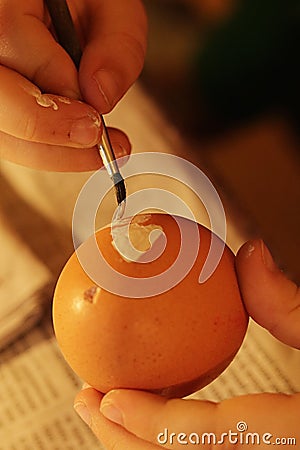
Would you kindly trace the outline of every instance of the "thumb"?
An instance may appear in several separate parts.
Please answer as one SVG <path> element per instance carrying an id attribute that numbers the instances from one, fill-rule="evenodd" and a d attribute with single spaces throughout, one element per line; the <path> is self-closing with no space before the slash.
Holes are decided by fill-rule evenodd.
<path id="1" fill-rule="evenodd" d="M 103 445 L 106 450 L 154 450 L 158 447 L 149 442 L 145 442 L 143 438 L 139 438 L 135 433 L 128 432 L 124 427 L 120 426 L 120 420 L 118 416 L 114 416 L 114 420 L 110 420 L 103 415 L 100 411 L 100 406 L 103 395 L 98 391 L 90 387 L 87 388 L 83 387 L 74 400 L 74 406 L 75 410 L 80 417 L 91 429 Z"/>
<path id="2" fill-rule="evenodd" d="M 143 391 L 119 389 L 110 391 L 105 396 L 89 386 L 80 391 L 75 398 L 74 405 L 76 411 L 92 430 L 107 450 L 153 450 L 161 447 L 175 449 L 182 448 L 182 444 L 175 441 L 170 444 L 168 436 L 166 441 L 166 433 L 172 433 L 178 435 L 182 432 L 191 433 L 201 430 L 214 432 L 215 428 L 215 411 L 217 404 L 207 401 L 168 399 Z M 209 449 L 210 445 L 202 447 Z"/>
<path id="3" fill-rule="evenodd" d="M 148 450 L 163 446 L 168 449 L 179 450 L 184 444 L 189 448 L 197 445 L 204 449 L 208 450 L 212 448 L 212 444 L 222 444 L 228 448 L 235 448 L 237 443 L 240 449 L 248 448 L 249 442 L 243 442 L 244 433 L 247 429 L 256 441 L 251 444 L 258 443 L 263 448 L 277 442 L 276 438 L 284 436 L 293 438 L 293 443 L 300 438 L 298 425 L 300 400 L 299 394 L 289 395 L 268 393 L 247 395 L 226 400 L 220 403 L 208 401 L 189 399 L 168 399 L 149 393 L 140 391 L 120 389 L 111 391 L 103 397 L 99 407 L 99 393 L 93 389 L 84 389 L 76 398 L 86 405 L 91 415 L 90 420 L 90 425 L 107 450 Z"/>
<path id="4" fill-rule="evenodd" d="M 158 445 L 166 445 L 166 448 L 172 448 L 176 449 L 187 443 L 184 438 L 181 434 L 190 435 L 200 429 L 209 432 L 215 432 L 216 428 L 216 422 L 215 424 L 217 404 L 209 401 L 186 400 L 174 398 L 175 399 L 168 399 L 148 392 L 118 389 L 111 391 L 103 397 L 100 407 L 100 412 L 108 419 L 120 425 L 132 433 L 148 442 Z M 178 437 L 173 441 L 171 436 Z"/>
<path id="5" fill-rule="evenodd" d="M 296 284 L 289 280 L 278 268 L 274 262 L 269 250 L 261 240 L 254 240 L 248 242 L 242 246 L 237 255 L 236 260 L 236 268 L 238 276 L 240 288 L 245 305 L 251 317 L 259 324 L 284 343 L 294 347 L 300 349 L 300 291 Z"/>

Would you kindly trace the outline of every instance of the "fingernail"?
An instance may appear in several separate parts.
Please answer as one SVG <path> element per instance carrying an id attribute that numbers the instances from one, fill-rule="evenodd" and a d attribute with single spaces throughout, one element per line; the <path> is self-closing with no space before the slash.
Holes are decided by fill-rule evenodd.
<path id="1" fill-rule="evenodd" d="M 86 116 L 75 121 L 72 125 L 69 136 L 71 141 L 76 144 L 82 145 L 91 146 L 95 145 L 98 141 L 100 136 L 100 122 L 94 119 L 94 117 Z"/>
<path id="2" fill-rule="evenodd" d="M 120 425 L 124 425 L 123 415 L 121 411 L 109 400 L 105 400 L 101 403 L 100 407 L 100 411 L 105 417 L 111 421 Z"/>
<path id="3" fill-rule="evenodd" d="M 117 156 L 120 157 L 128 156 L 128 153 L 124 147 L 120 144 L 116 143 L 115 145 L 114 143 L 114 149 Z"/>
<path id="4" fill-rule="evenodd" d="M 119 87 L 112 72 L 104 69 L 101 69 L 95 73 L 93 77 L 97 84 L 99 90 L 105 102 L 110 109 L 114 105 L 118 97 L 119 93 Z"/>
<path id="5" fill-rule="evenodd" d="M 262 257 L 264 264 L 270 271 L 274 271 L 278 270 L 277 265 L 276 265 L 272 256 L 269 250 L 262 240 L 260 241 L 261 247 L 261 251 Z"/>
<path id="6" fill-rule="evenodd" d="M 247 258 L 251 257 L 251 256 L 255 250 L 255 246 L 251 243 L 247 243 L 249 244 L 247 245 L 245 251 L 246 249 L 245 257 Z"/>
<path id="7" fill-rule="evenodd" d="M 129 158 L 129 151 L 124 148 L 121 144 L 114 143 L 113 146 L 116 158 L 119 159 L 121 159 L 122 160 L 117 162 L 120 163 L 124 164 Z"/>
<path id="8" fill-rule="evenodd" d="M 76 412 L 83 421 L 88 425 L 90 425 L 91 421 L 91 416 L 88 409 L 84 403 L 83 402 L 79 402 L 74 405 L 74 408 Z"/>

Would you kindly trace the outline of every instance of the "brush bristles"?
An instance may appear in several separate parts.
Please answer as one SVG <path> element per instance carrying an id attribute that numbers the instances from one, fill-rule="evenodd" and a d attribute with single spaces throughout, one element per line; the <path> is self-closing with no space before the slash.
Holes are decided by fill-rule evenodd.
<path id="1" fill-rule="evenodd" d="M 126 189 L 124 180 L 123 179 L 116 183 L 115 185 L 116 195 L 118 204 L 120 205 L 126 198 Z"/>

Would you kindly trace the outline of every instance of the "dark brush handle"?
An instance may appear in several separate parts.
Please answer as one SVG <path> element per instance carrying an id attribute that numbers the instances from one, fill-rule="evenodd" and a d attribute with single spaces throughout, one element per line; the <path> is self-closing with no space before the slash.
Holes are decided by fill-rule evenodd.
<path id="1" fill-rule="evenodd" d="M 59 43 L 66 51 L 72 59 L 78 70 L 80 61 L 82 55 L 82 51 L 75 27 L 72 19 L 68 5 L 66 0 L 44 0 L 49 12 L 56 35 Z"/>

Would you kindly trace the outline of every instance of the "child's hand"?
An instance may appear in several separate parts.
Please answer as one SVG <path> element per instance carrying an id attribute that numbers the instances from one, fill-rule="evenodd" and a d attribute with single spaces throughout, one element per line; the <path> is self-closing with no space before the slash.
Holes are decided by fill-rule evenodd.
<path id="1" fill-rule="evenodd" d="M 224 443 L 215 446 L 220 448 L 249 449 L 249 444 L 232 442 L 243 433 L 238 433 L 237 424 L 242 421 L 248 425 L 248 432 L 258 433 L 261 443 L 253 448 L 267 448 L 267 445 L 279 445 L 275 440 L 282 437 L 295 438 L 297 446 L 300 441 L 300 393 L 292 395 L 263 393 L 243 396 L 216 403 L 205 401 L 175 399 L 167 400 L 162 397 L 139 391 L 121 390 L 112 391 L 104 396 L 92 388 L 81 390 L 75 400 L 75 406 L 107 450 L 150 450 L 160 448 L 176 449 L 195 448 L 195 433 L 201 437 L 204 433 L 214 433 L 217 439 L 222 439 L 222 434 L 232 430 L 233 434 L 230 441 L 228 436 L 223 435 Z M 237 255 L 236 264 L 241 291 L 249 314 L 276 337 L 290 346 L 300 349 L 300 293 L 296 285 L 285 278 L 275 265 L 269 252 L 261 241 L 252 241 L 244 245 Z M 206 437 L 206 444 L 197 446 L 208 449 L 213 447 Z M 188 443 L 189 436 L 193 439 L 193 443 Z"/>
<path id="2" fill-rule="evenodd" d="M 101 129 L 98 113 L 105 113 L 111 110 L 138 76 L 143 66 L 146 43 L 146 18 L 140 0 L 115 0 L 111 2 L 100 0 L 69 0 L 68 3 L 82 43 L 83 54 L 79 74 L 68 55 L 57 43 L 51 33 L 51 22 L 42 0 L 31 0 L 24 2 L 17 0 L 0 0 L 0 156 L 11 161 L 36 168 L 73 171 L 97 169 L 102 163 L 94 146 L 100 140 Z M 126 135 L 114 129 L 110 134 L 117 158 L 130 152 L 130 145 Z M 87 103 L 78 102 L 79 97 Z"/>

